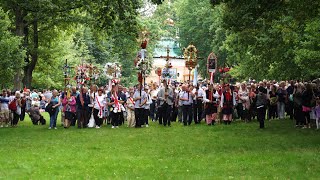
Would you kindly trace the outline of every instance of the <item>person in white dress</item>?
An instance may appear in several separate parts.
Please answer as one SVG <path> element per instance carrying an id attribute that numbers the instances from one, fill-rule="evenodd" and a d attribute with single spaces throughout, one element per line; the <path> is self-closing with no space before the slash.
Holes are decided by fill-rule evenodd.
<path id="1" fill-rule="evenodd" d="M 106 97 L 103 93 L 104 90 L 101 88 L 100 88 L 95 96 L 93 112 L 94 120 L 95 120 L 96 128 L 100 128 L 103 122 L 104 107 L 106 106 Z"/>

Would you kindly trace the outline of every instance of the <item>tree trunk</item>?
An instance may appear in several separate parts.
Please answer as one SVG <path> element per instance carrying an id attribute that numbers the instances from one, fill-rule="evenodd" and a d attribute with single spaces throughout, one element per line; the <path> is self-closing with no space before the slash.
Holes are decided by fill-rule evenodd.
<path id="1" fill-rule="evenodd" d="M 24 11 L 19 7 L 18 6 L 15 10 L 15 26 L 16 24 L 15 34 L 18 36 L 23 37 L 25 36 L 24 31 L 25 24 L 23 18 L 24 20 L 25 15 Z M 22 76 L 21 69 L 16 69 L 15 72 L 16 70 L 14 77 L 14 90 L 19 90 L 23 88 L 21 88 L 21 84 Z"/>
<path id="2" fill-rule="evenodd" d="M 31 86 L 32 82 L 32 76 L 33 70 L 34 70 L 38 60 L 38 22 L 36 18 L 35 17 L 33 24 L 33 49 L 31 53 L 31 62 L 26 66 L 25 66 L 24 70 L 24 74 L 23 83 L 25 87 L 29 88 L 33 87 Z"/>

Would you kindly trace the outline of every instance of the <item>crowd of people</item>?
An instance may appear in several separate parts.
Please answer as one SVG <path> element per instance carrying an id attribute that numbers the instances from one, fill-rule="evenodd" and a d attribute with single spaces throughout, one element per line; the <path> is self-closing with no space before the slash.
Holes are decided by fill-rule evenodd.
<path id="1" fill-rule="evenodd" d="M 260 128 L 265 128 L 265 120 L 289 118 L 295 120 L 296 128 L 311 128 L 311 119 L 315 120 L 317 129 L 319 129 L 320 113 L 320 86 L 316 83 L 293 81 L 288 82 L 262 81 L 258 83 L 250 82 L 237 83 L 233 85 L 227 84 L 211 84 L 204 81 L 194 85 L 188 83 L 168 82 L 164 79 L 161 84 L 153 83 L 128 88 L 121 86 L 117 80 L 112 80 L 111 87 L 99 87 L 95 85 L 79 88 L 73 87 L 62 92 L 45 90 L 39 92 L 35 89 L 31 91 L 27 89 L 20 91 L 12 92 L 8 90 L 3 90 L 0 99 L 0 127 L 16 127 L 19 121 L 23 121 L 27 113 L 35 126 L 39 124 L 45 125 L 46 121 L 42 115 L 45 110 L 50 116 L 49 129 L 57 129 L 57 119 L 60 111 L 62 125 L 66 128 L 73 126 L 80 128 L 94 127 L 101 128 L 103 124 L 117 129 L 121 125 L 134 128 L 149 127 L 149 121 L 156 121 L 161 125 L 170 127 L 172 122 L 178 121 L 185 126 L 193 124 L 200 124 L 203 120 L 208 125 L 214 125 L 218 123 L 229 125 L 234 121 L 240 120 L 246 123 L 256 119 L 260 124 Z"/>

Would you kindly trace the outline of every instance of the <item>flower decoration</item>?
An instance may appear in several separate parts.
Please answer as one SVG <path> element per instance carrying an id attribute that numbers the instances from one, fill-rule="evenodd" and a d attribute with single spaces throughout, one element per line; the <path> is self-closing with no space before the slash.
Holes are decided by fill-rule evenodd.
<path id="1" fill-rule="evenodd" d="M 189 45 L 186 49 L 185 47 L 184 53 L 184 57 L 190 61 L 196 61 L 197 59 L 197 52 L 198 52 L 197 48 L 193 45 Z"/>
<path id="2" fill-rule="evenodd" d="M 108 79 L 119 78 L 117 79 L 121 78 L 121 74 L 122 76 L 121 72 L 122 68 L 120 64 L 118 63 L 106 63 L 104 70 L 104 72 L 107 78 Z"/>
<path id="3" fill-rule="evenodd" d="M 152 65 L 150 62 L 151 61 L 146 60 L 145 61 L 141 61 L 138 65 L 137 67 L 136 65 L 137 70 L 141 71 L 143 76 L 145 77 L 151 73 Z"/>
<path id="4" fill-rule="evenodd" d="M 189 45 L 188 47 L 184 49 L 184 57 L 186 61 L 186 67 L 189 69 L 194 69 L 197 64 L 197 52 L 198 52 L 197 48 L 193 45 Z"/>
<path id="5" fill-rule="evenodd" d="M 89 71 L 90 66 L 86 64 L 81 64 L 83 65 L 78 65 L 75 70 L 76 71 L 76 75 L 74 79 L 75 79 L 78 85 L 83 85 L 87 84 L 90 80 Z"/>
<path id="6" fill-rule="evenodd" d="M 141 48 L 137 54 L 136 59 L 135 57 L 134 62 L 135 68 L 139 71 L 138 75 L 138 79 L 140 83 L 142 83 L 142 79 L 151 73 L 151 70 L 152 66 L 147 56 L 147 53 L 148 37 L 150 33 L 146 30 L 143 30 L 140 34 L 139 41 L 141 41 L 141 45 L 140 46 Z"/>
<path id="7" fill-rule="evenodd" d="M 223 68 L 219 68 L 219 72 L 221 73 L 225 73 L 230 71 L 230 68 L 229 67 L 225 67 Z"/>
<path id="8" fill-rule="evenodd" d="M 87 67 L 89 67 L 89 77 L 90 75 L 91 79 L 93 79 L 97 80 L 98 79 L 100 75 L 100 71 L 98 67 L 94 66 L 91 64 Z"/>
<path id="9" fill-rule="evenodd" d="M 113 79 L 111 82 L 112 85 L 116 85 L 120 83 L 120 81 L 116 79 Z"/>
<path id="10" fill-rule="evenodd" d="M 82 85 L 88 84 L 90 80 L 96 80 L 98 79 L 100 75 L 100 71 L 99 68 L 91 64 L 83 64 L 82 62 L 82 64 L 75 67 L 75 70 L 76 74 L 75 78 L 74 78 L 79 86 Z"/>
<path id="11" fill-rule="evenodd" d="M 147 57 L 147 51 L 145 49 L 141 49 L 138 53 L 134 61 L 136 69 L 139 71 L 141 71 L 143 76 L 145 77 L 151 73 L 152 65 Z"/>

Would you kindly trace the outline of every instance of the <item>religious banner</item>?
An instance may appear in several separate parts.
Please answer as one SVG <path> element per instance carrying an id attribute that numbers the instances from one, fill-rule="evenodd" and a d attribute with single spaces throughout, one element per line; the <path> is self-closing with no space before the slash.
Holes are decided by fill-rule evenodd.
<path id="1" fill-rule="evenodd" d="M 76 76 L 73 78 L 75 79 L 78 86 L 78 87 L 82 86 L 86 84 L 90 81 L 89 69 L 89 65 L 85 64 L 81 63 L 83 64 L 77 66 L 75 70 L 76 72 Z"/>
<path id="2" fill-rule="evenodd" d="M 210 53 L 207 59 L 207 68 L 209 73 L 215 73 L 215 72 L 217 68 L 217 59 L 216 55 L 212 52 L 213 53 Z"/>
<path id="3" fill-rule="evenodd" d="M 197 52 L 198 52 L 197 48 L 193 45 L 189 45 L 188 47 L 184 49 L 184 57 L 186 61 L 185 64 L 188 69 L 191 70 L 195 68 L 197 64 Z"/>
<path id="4" fill-rule="evenodd" d="M 177 68 L 163 68 L 162 73 L 161 75 L 163 79 L 166 79 L 177 80 Z"/>
<path id="5" fill-rule="evenodd" d="M 192 69 L 193 69 L 197 66 L 197 62 L 198 58 L 197 55 L 198 51 L 196 47 L 195 46 L 191 44 L 192 45 L 189 45 L 186 49 L 185 47 L 184 52 L 185 66 L 188 68 L 189 72 L 189 84 L 191 79 L 191 74 L 190 74 Z"/>
<path id="6" fill-rule="evenodd" d="M 90 81 L 94 81 L 98 79 L 100 74 L 100 72 L 99 68 L 95 66 L 90 63 L 91 64 L 86 64 L 82 62 L 81 64 L 75 67 L 76 76 L 74 77 L 74 81 L 75 79 L 78 86 L 78 87 L 82 87 L 84 85 L 88 85 Z"/>

